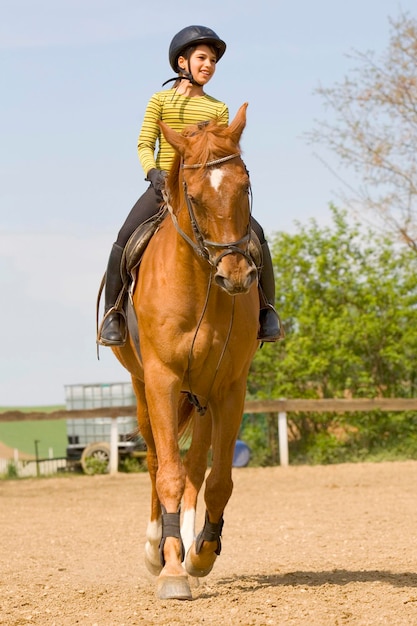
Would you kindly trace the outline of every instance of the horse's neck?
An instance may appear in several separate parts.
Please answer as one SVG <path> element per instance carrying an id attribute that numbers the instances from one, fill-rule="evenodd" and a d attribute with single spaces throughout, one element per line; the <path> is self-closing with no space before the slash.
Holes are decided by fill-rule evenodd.
<path id="1" fill-rule="evenodd" d="M 211 288 L 213 269 L 207 260 L 197 252 L 198 247 L 195 235 L 192 228 L 186 207 L 182 208 L 178 216 L 178 225 L 180 229 L 186 236 L 188 240 L 179 232 L 172 220 L 167 224 L 168 231 L 158 247 L 158 254 L 166 255 L 167 262 L 164 263 L 164 272 L 169 275 L 170 284 L 184 293 L 191 294 L 191 301 L 198 306 L 206 299 L 207 293 Z"/>

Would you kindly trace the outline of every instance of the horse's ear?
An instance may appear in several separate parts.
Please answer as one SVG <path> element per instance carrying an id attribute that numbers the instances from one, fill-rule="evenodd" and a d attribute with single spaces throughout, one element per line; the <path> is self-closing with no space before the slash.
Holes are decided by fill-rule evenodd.
<path id="1" fill-rule="evenodd" d="M 176 150 L 178 152 L 183 156 L 184 150 L 186 144 L 186 140 L 182 135 L 178 133 L 168 126 L 164 121 L 158 120 L 159 125 L 165 138 L 171 146 L 173 146 Z"/>
<path id="2" fill-rule="evenodd" d="M 242 133 L 246 125 L 246 110 L 248 106 L 248 103 L 243 103 L 239 109 L 234 119 L 229 126 L 229 131 L 231 136 L 236 143 L 238 143 L 240 139 Z"/>

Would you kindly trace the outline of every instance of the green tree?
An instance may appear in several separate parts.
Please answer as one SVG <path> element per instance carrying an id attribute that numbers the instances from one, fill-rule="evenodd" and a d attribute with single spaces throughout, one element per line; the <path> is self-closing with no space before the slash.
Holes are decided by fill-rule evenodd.
<path id="1" fill-rule="evenodd" d="M 408 248 L 396 245 L 387 237 L 362 228 L 358 223 L 350 224 L 344 211 L 331 207 L 333 222 L 331 226 L 320 228 L 314 220 L 306 226 L 299 225 L 297 234 L 276 233 L 272 243 L 277 289 L 277 308 L 282 316 L 287 335 L 283 343 L 263 346 L 256 355 L 251 370 L 248 389 L 251 397 L 317 398 L 322 397 L 412 397 L 416 391 L 417 315 L 417 278 L 415 254 Z M 326 414 L 313 418 L 308 414 L 298 416 L 291 425 L 295 439 L 303 438 L 306 446 L 313 436 L 316 446 L 320 435 L 329 455 L 333 444 L 341 443 L 333 438 L 339 424 L 344 423 L 344 436 L 351 430 L 351 441 L 363 430 L 364 415 L 339 417 Z M 383 424 L 384 419 L 393 420 L 392 416 L 375 415 L 368 420 L 369 437 L 365 448 L 377 441 L 388 426 Z M 356 446 L 365 445 L 363 436 Z"/>

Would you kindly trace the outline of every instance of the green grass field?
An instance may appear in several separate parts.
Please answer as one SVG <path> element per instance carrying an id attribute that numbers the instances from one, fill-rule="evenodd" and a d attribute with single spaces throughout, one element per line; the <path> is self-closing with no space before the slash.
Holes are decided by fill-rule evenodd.
<path id="1" fill-rule="evenodd" d="M 65 410 L 65 405 L 48 405 L 46 406 L 26 406 L 22 407 L 18 406 L 0 406 L 0 413 L 8 411 L 17 411 L 25 413 L 34 412 L 39 412 L 50 413 L 59 410 Z"/>
<path id="2" fill-rule="evenodd" d="M 61 457 L 66 455 L 66 448 L 67 440 L 65 420 L 49 420 L 45 421 L 32 421 L 0 422 L 0 441 L 11 448 L 15 448 L 28 454 L 35 455 L 35 440 L 39 441 L 38 446 L 39 456 L 46 459 L 49 455 L 49 449 L 52 448 L 54 457 Z M 0 407 L 0 413 L 9 410 L 16 410 L 24 412 L 50 412 L 66 408 L 61 405 L 59 406 L 27 407 Z"/>

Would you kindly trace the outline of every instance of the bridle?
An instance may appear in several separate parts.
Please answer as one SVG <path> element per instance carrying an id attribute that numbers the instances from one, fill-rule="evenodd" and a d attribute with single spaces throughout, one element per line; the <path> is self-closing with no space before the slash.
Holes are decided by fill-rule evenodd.
<path id="1" fill-rule="evenodd" d="M 227 255 L 236 253 L 244 257 L 250 263 L 254 263 L 248 251 L 251 238 L 251 230 L 250 223 L 248 223 L 247 232 L 241 239 L 231 242 L 215 242 L 204 238 L 203 234 L 196 218 L 191 197 L 188 193 L 186 181 L 183 179 L 182 183 L 185 200 L 195 240 L 194 242 L 182 229 L 168 201 L 167 206 L 175 227 L 181 236 L 195 251 L 199 256 L 203 258 L 215 269 L 222 259 Z M 230 155 L 204 163 L 190 164 L 181 163 L 181 169 L 190 169 L 209 168 L 223 163 L 241 156 L 239 152 Z M 218 256 L 212 259 L 208 248 L 222 249 L 223 250 Z M 250 198 L 250 215 L 252 212 L 252 205 L 253 199 L 250 185 L 248 191 Z M 238 247 L 243 244 L 247 244 L 245 250 Z"/>

